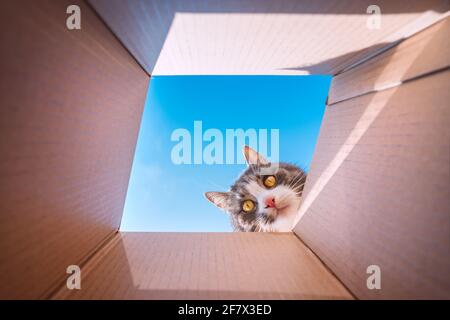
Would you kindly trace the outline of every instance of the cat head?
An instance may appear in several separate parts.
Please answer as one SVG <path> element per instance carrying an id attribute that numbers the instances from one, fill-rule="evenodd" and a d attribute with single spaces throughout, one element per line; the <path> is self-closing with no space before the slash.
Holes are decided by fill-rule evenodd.
<path id="1" fill-rule="evenodd" d="M 205 195 L 207 199 L 221 209 L 229 213 L 235 231 L 260 231 L 283 232 L 291 231 L 300 205 L 303 188 L 306 178 L 305 172 L 297 166 L 285 163 L 277 163 L 271 164 L 265 157 L 246 145 L 243 151 L 248 167 L 240 176 L 227 192 L 206 192 Z"/>

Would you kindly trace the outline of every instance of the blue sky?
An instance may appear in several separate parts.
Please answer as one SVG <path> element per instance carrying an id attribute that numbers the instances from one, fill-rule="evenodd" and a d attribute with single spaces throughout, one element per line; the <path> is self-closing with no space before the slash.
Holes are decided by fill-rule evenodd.
<path id="1" fill-rule="evenodd" d="M 279 156 L 281 161 L 294 163 L 308 170 L 313 153 L 323 115 L 331 77 L 327 76 L 156 76 L 151 78 L 136 149 L 121 226 L 121 231 L 191 231 L 206 232 L 232 231 L 227 215 L 215 207 L 204 198 L 203 193 L 207 191 L 225 191 L 245 168 L 244 164 L 174 164 L 171 157 L 172 149 L 178 142 L 170 140 L 173 131 L 180 128 L 185 128 L 193 135 L 194 121 L 202 121 L 203 132 L 210 128 L 216 128 L 225 135 L 225 129 L 232 129 L 279 129 Z M 236 146 L 235 152 L 241 152 L 241 146 Z M 204 141 L 203 148 L 209 143 Z"/>

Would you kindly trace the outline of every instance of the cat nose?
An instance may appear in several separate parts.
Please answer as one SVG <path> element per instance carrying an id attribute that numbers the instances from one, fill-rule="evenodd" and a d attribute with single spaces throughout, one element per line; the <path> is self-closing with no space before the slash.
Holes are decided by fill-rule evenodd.
<path id="1" fill-rule="evenodd" d="M 265 202 L 266 208 L 271 207 L 269 208 L 274 208 L 275 206 L 275 198 L 271 196 L 265 199 Z"/>

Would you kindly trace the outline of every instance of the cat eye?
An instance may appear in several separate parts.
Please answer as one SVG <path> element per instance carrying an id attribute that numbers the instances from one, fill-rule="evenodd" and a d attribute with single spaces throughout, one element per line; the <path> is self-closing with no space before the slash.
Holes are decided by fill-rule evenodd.
<path id="1" fill-rule="evenodd" d="M 263 183 L 267 188 L 271 188 L 275 187 L 277 183 L 276 178 L 275 176 L 271 175 L 270 176 L 266 176 L 263 181 Z"/>
<path id="2" fill-rule="evenodd" d="M 242 205 L 242 210 L 247 213 L 252 211 L 255 207 L 255 203 L 251 200 L 245 200 Z"/>

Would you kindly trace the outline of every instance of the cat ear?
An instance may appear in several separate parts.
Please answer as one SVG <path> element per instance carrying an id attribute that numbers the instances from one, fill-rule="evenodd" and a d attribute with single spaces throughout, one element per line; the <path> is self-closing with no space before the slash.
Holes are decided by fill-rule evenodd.
<path id="1" fill-rule="evenodd" d="M 221 209 L 225 210 L 226 208 L 226 203 L 229 196 L 229 193 L 225 192 L 207 192 L 204 194 L 207 199 Z"/>
<path id="2" fill-rule="evenodd" d="M 266 160 L 266 158 L 253 149 L 248 146 L 244 146 L 243 151 L 244 156 L 248 165 L 259 165 L 263 166 L 271 164 Z"/>

